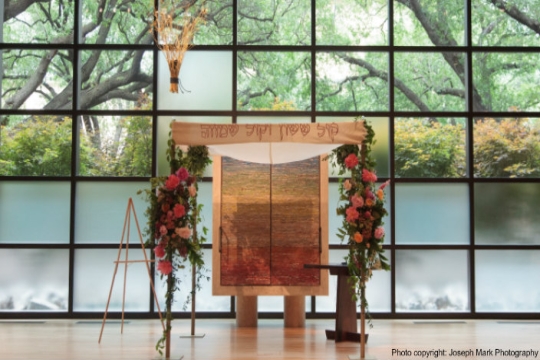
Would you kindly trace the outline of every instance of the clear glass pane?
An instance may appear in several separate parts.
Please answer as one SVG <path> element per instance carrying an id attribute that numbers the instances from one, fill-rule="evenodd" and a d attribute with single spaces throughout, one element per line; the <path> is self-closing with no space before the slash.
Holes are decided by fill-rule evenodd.
<path id="1" fill-rule="evenodd" d="M 372 0 L 359 2 L 354 0 L 337 1 L 331 0 L 316 0 L 316 17 L 317 15 L 316 27 L 317 45 L 388 45 L 388 0 Z"/>
<path id="2" fill-rule="evenodd" d="M 121 243 L 127 211 L 129 198 L 133 200 L 136 214 L 140 229 L 143 234 L 143 242 L 145 241 L 144 234 L 146 223 L 145 213 L 147 205 L 142 195 L 137 195 L 137 191 L 151 188 L 149 182 L 81 182 L 77 183 L 76 198 L 75 221 L 75 243 Z M 129 244 L 140 245 L 139 235 L 135 218 L 135 214 L 131 211 L 129 231 Z M 126 244 L 128 240 L 128 228 L 126 227 L 123 239 Z"/>
<path id="3" fill-rule="evenodd" d="M 540 140 L 540 118 L 486 118 L 484 119 L 475 119 L 473 131 L 474 145 L 474 177 L 493 178 L 540 178 L 540 148 L 538 144 Z"/>
<path id="4" fill-rule="evenodd" d="M 421 184 L 396 184 L 395 189 L 395 218 L 395 232 L 396 244 L 470 244 L 469 203 L 469 190 L 467 184 L 433 184 L 423 183 Z"/>
<path id="5" fill-rule="evenodd" d="M 370 312 L 390 312 L 391 308 L 391 298 L 390 294 L 391 284 L 391 273 L 386 271 L 374 271 L 372 277 L 368 282 L 366 288 L 366 295 Z M 329 312 L 336 313 L 337 280 L 337 276 L 329 275 L 329 296 L 316 296 L 316 312 Z M 342 263 L 347 254 L 347 250 L 330 250 L 329 255 L 329 264 L 335 264 Z"/>
<path id="6" fill-rule="evenodd" d="M 540 0 L 513 0 L 511 2 L 503 1 L 493 1 L 489 2 L 479 1 L 472 1 L 472 19 L 471 24 L 473 45 L 478 46 L 540 46 L 540 38 L 538 35 L 538 28 L 533 26 L 534 22 L 537 22 L 540 17 Z"/>
<path id="7" fill-rule="evenodd" d="M 65 249 L 5 249 L 0 249 L 0 263 L 5 271 L 0 272 L 0 311 L 59 311 L 66 312 L 68 307 L 69 277 L 69 251 Z M 12 272 L 16 269 L 16 275 Z"/>
<path id="8" fill-rule="evenodd" d="M 179 93 L 170 93 L 170 75 L 169 68 L 163 54 L 159 54 L 157 59 L 158 65 L 158 88 L 159 92 L 158 105 L 159 110 L 232 110 L 232 53 L 228 51 L 188 51 L 185 55 L 179 74 Z"/>
<path id="9" fill-rule="evenodd" d="M 237 93 L 239 110 L 262 110 L 266 111 L 295 110 L 309 110 L 311 106 L 311 58 L 309 53 L 305 52 L 238 52 L 238 76 Z"/>
<path id="10" fill-rule="evenodd" d="M 475 287 L 476 309 L 479 312 L 540 312 L 540 289 L 538 285 L 540 281 L 540 253 L 536 250 L 477 250 L 475 254 Z"/>
<path id="11" fill-rule="evenodd" d="M 329 194 L 328 195 L 328 213 L 329 231 L 329 244 L 343 245 L 337 235 L 338 229 L 343 227 L 344 216 L 336 214 L 336 210 L 340 204 L 339 199 L 340 196 L 339 191 L 339 182 L 330 182 L 328 185 Z M 384 222 L 383 227 L 385 231 L 385 244 L 389 244 L 391 237 L 391 224 L 390 215 L 389 215 L 383 219 Z M 386 187 L 384 191 L 386 195 L 385 206 L 386 210 L 391 214 L 391 187 Z"/>
<path id="12" fill-rule="evenodd" d="M 375 143 L 372 148 L 372 155 L 376 162 L 375 170 L 378 177 L 383 178 L 389 177 L 389 159 L 390 155 L 389 134 L 389 118 L 384 118 L 369 117 L 364 118 L 373 128 L 375 135 Z M 351 117 L 317 117 L 317 122 L 325 123 L 330 122 L 350 122 L 355 120 Z M 331 162 L 329 162 L 329 177 L 338 177 L 338 169 L 333 166 Z"/>
<path id="13" fill-rule="evenodd" d="M 395 53 L 395 77 L 394 81 L 395 93 L 394 107 L 396 111 L 466 111 L 466 106 L 465 72 L 466 60 L 465 54 L 456 52 L 432 53 L 407 53 Z"/>
<path id="14" fill-rule="evenodd" d="M 478 111 L 540 111 L 540 105 L 538 101 L 540 90 L 537 85 L 540 80 L 540 74 L 537 69 L 540 62 L 540 54 L 536 53 L 473 53 L 473 87 L 477 92 L 473 99 L 473 110 Z"/>
<path id="15" fill-rule="evenodd" d="M 205 26 L 200 26 L 199 30 L 196 33 L 193 42 L 194 44 L 203 45 L 231 45 L 233 37 L 232 31 L 233 29 L 232 23 L 233 15 L 233 0 L 206 0 L 204 3 L 208 13 L 207 18 L 212 20 L 206 22 Z"/>
<path id="16" fill-rule="evenodd" d="M 128 263 L 127 274 L 125 263 L 119 263 L 115 275 L 115 261 L 126 261 L 126 252 L 124 248 L 120 254 L 118 249 L 76 249 L 75 254 L 73 300 L 74 311 L 93 311 L 102 312 L 106 310 L 109 294 L 112 284 L 112 292 L 108 311 L 122 311 L 123 295 L 125 285 L 125 296 L 124 311 L 149 311 L 150 298 L 151 294 L 150 278 L 144 262 L 138 262 Z M 130 248 L 127 252 L 127 261 L 144 260 L 144 255 L 141 248 Z M 147 251 L 148 259 L 151 253 Z M 124 285 L 124 273 L 126 281 Z"/>
<path id="17" fill-rule="evenodd" d="M 395 176 L 407 178 L 442 178 L 465 177 L 467 172 L 466 149 L 466 118 L 432 118 L 428 119 L 396 118 L 394 128 Z"/>
<path id="18" fill-rule="evenodd" d="M 394 44 L 402 46 L 460 46 L 464 45 L 465 37 L 465 2 L 462 0 L 447 0 L 443 1 L 421 0 L 416 1 L 406 0 L 394 0 Z"/>
<path id="19" fill-rule="evenodd" d="M 27 1 L 8 1 L 2 1 L 3 27 L 3 37 L 2 42 L 9 43 L 17 43 L 28 44 L 32 43 L 61 44 L 73 44 L 74 11 L 74 1 L 67 0 Z"/>
<path id="20" fill-rule="evenodd" d="M 230 296 L 212 296 L 212 283 L 211 279 L 212 273 L 212 249 L 203 249 L 204 268 L 201 270 L 198 282 L 199 289 L 196 294 L 196 311 L 219 312 L 229 312 L 231 307 Z M 182 311 L 191 312 L 191 304 L 190 293 L 192 289 L 192 267 L 187 261 L 185 264 L 186 267 L 177 271 L 176 275 L 180 282 L 179 289 L 174 294 L 174 303 L 172 307 L 174 311 Z M 166 278 L 161 279 L 160 275 L 156 275 L 156 291 L 162 312 L 165 311 Z"/>
<path id="21" fill-rule="evenodd" d="M 238 8 L 237 41 L 239 45 L 311 45 L 311 0 L 288 0 L 278 1 L 256 0 L 238 0 Z"/>
<path id="22" fill-rule="evenodd" d="M 538 236 L 540 232 L 540 183 L 476 183 L 474 189 L 475 243 L 483 245 L 536 245 L 540 244 Z"/>
<path id="23" fill-rule="evenodd" d="M 82 0 L 82 22 L 80 38 L 80 43 L 93 44 L 135 44 L 146 45 L 152 42 L 152 36 L 147 19 L 152 15 L 153 7 L 153 3 L 148 1 L 123 1 L 125 2 L 109 1 Z"/>
<path id="24" fill-rule="evenodd" d="M 80 136 L 79 141 L 79 163 L 78 169 L 79 175 L 88 176 L 151 176 L 152 146 L 152 124 L 150 116 L 135 115 L 137 116 L 80 116 L 79 121 Z"/>
<path id="25" fill-rule="evenodd" d="M 79 109 L 108 110 L 148 110 L 152 108 L 152 93 L 153 55 L 152 51 L 136 50 L 118 51 L 97 50 L 93 51 L 81 51 L 80 55 L 81 71 L 80 77 L 81 83 L 78 105 Z"/>
<path id="26" fill-rule="evenodd" d="M 34 50 L 12 49 L 10 50 L 2 50 L 2 57 L 3 75 L 0 89 L 2 96 L 2 109 L 17 109 L 21 110 L 38 109 L 54 110 L 59 109 L 72 109 L 72 95 L 73 65 L 68 51 L 55 49 L 47 50 Z"/>
<path id="27" fill-rule="evenodd" d="M 317 53 L 316 86 L 316 106 L 318 111 L 384 111 L 389 109 L 388 62 L 388 53 L 368 52 L 345 53 L 337 52 L 335 53 Z"/>
<path id="28" fill-rule="evenodd" d="M 70 182 L 28 182 L 0 181 L 0 243 L 69 243 L 70 213 Z"/>
<path id="29" fill-rule="evenodd" d="M 54 116 L 27 116 L 9 115 L 0 120 L 0 142 L 1 146 L 0 157 L 0 175 L 7 176 L 69 176 L 71 172 L 72 132 L 72 122 L 70 117 Z"/>
<path id="30" fill-rule="evenodd" d="M 469 297 L 469 276 L 467 251 L 461 250 L 397 250 L 395 264 L 396 282 L 395 286 L 396 296 L 396 311 L 401 312 L 423 311 L 430 312 L 464 312 L 470 310 Z"/>
<path id="31" fill-rule="evenodd" d="M 167 143 L 170 137 L 171 128 L 170 125 L 172 121 L 185 122 L 208 123 L 215 124 L 228 124 L 232 123 L 232 119 L 229 117 L 200 117 L 190 116 L 172 117 L 162 116 L 158 118 L 157 151 L 157 170 L 158 176 L 167 176 L 171 173 L 169 163 L 167 160 Z M 206 177 L 211 177 L 213 166 L 211 163 L 205 170 L 203 176 Z"/>

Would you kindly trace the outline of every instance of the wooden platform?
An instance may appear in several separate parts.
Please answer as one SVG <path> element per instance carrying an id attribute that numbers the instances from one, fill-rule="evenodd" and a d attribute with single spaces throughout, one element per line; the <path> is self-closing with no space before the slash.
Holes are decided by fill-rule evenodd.
<path id="1" fill-rule="evenodd" d="M 359 344 L 348 342 L 337 343 L 326 339 L 325 330 L 335 325 L 333 320 L 306 320 L 306 328 L 283 328 L 283 320 L 259 320 L 258 328 L 237 328 L 234 320 L 205 320 L 197 320 L 197 333 L 205 333 L 204 338 L 180 338 L 181 335 L 189 334 L 190 328 L 189 320 L 175 320 L 173 324 L 172 359 L 177 359 L 218 360 L 286 359 L 291 360 L 348 360 L 349 355 L 359 356 Z M 120 321 L 110 320 L 105 327 L 101 344 L 97 344 L 102 320 L 90 321 L 86 320 L 76 321 L 53 320 L 35 321 L 16 321 L 0 320 L 0 360 L 61 359 L 116 360 L 161 359 L 153 347 L 161 334 L 161 327 L 158 321 L 130 320 L 124 324 L 124 333 L 120 335 Z M 423 359 L 419 356 L 414 356 L 414 351 L 446 350 L 446 354 L 437 359 L 460 359 L 464 357 L 448 355 L 450 350 L 484 350 L 507 349 L 540 351 L 540 322 L 504 321 L 419 321 L 405 320 L 395 321 L 374 321 L 366 351 L 366 357 L 382 360 Z M 511 356 L 472 356 L 467 359 L 516 359 Z M 393 349 L 411 352 L 411 356 L 392 354 Z"/>

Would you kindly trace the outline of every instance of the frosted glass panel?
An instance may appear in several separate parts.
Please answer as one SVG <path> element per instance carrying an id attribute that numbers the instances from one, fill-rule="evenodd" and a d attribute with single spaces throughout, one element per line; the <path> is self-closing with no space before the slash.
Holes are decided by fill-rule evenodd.
<path id="1" fill-rule="evenodd" d="M 470 240 L 469 231 L 469 207 L 468 184 L 424 184 L 396 184 L 395 189 L 396 244 L 468 244 Z"/>
<path id="2" fill-rule="evenodd" d="M 341 228 L 344 220 L 343 216 L 336 213 L 336 209 L 340 204 L 339 200 L 340 196 L 339 191 L 339 182 L 330 182 L 328 185 L 328 210 L 329 232 L 328 234 L 329 238 L 329 244 L 347 244 L 341 242 L 337 235 L 338 229 Z M 383 219 L 385 232 L 385 240 L 384 245 L 390 244 L 391 240 L 391 223 L 390 219 L 391 209 L 391 188 L 386 186 L 385 191 L 386 196 L 385 207 L 389 214 Z"/>
<path id="3" fill-rule="evenodd" d="M 25 182 L 3 181 L 0 184 L 0 243 L 69 243 L 70 211 L 70 182 Z"/>
<path id="4" fill-rule="evenodd" d="M 505 251 L 497 250 L 478 250 L 475 254 L 475 287 L 476 311 L 481 312 L 540 312 L 540 289 L 538 285 L 540 281 L 540 251 L 522 250 L 509 250 Z"/>
<path id="5" fill-rule="evenodd" d="M 372 155 L 376 161 L 376 165 L 375 169 L 378 177 L 389 177 L 389 156 L 390 152 L 389 133 L 389 118 L 379 118 L 371 117 L 366 119 L 372 127 L 375 133 L 375 138 L 376 142 L 372 149 Z M 327 123 L 328 122 L 349 122 L 354 121 L 354 117 L 317 117 L 317 122 Z M 331 166 L 329 168 L 329 173 L 331 177 L 338 177 L 338 170 Z"/>
<path id="6" fill-rule="evenodd" d="M 140 229 L 143 234 L 143 241 L 145 241 L 144 232 L 146 225 L 145 213 L 147 205 L 141 194 L 137 195 L 138 190 L 150 188 L 149 182 L 98 182 L 81 182 L 77 184 L 75 224 L 75 243 L 120 243 L 126 217 L 126 211 L 129 198 L 132 197 Z M 132 212 L 130 223 L 130 244 L 138 245 L 140 242 L 134 215 Z M 127 228 L 124 237 L 124 243 L 127 243 Z"/>
<path id="7" fill-rule="evenodd" d="M 196 311 L 221 312 L 230 312 L 230 296 L 213 296 L 211 279 L 206 279 L 211 277 L 212 271 L 212 249 L 203 249 L 204 268 L 202 272 L 203 277 L 198 281 L 200 288 L 196 294 Z M 177 277 L 180 281 L 179 290 L 175 291 L 173 309 L 175 311 L 191 311 L 191 303 L 189 298 L 192 287 L 191 266 L 186 260 L 186 268 L 177 271 Z M 160 275 L 156 273 L 156 290 L 162 311 L 165 309 L 165 304 L 166 278 L 160 279 Z"/>
<path id="8" fill-rule="evenodd" d="M 475 244 L 512 245 L 533 245 L 540 244 L 540 239 L 538 235 L 540 231 L 540 183 L 476 183 L 475 188 L 475 201 L 474 205 L 475 223 Z M 501 211 L 502 205 L 505 211 Z"/>
<path id="9" fill-rule="evenodd" d="M 284 296 L 258 296 L 258 312 L 284 312 Z"/>
<path id="10" fill-rule="evenodd" d="M 74 305 L 74 311 L 96 311 L 101 312 L 105 311 L 113 277 L 115 266 L 115 262 L 118 258 L 119 249 L 77 249 L 75 253 L 74 284 L 73 297 Z M 144 262 L 128 263 L 126 282 L 125 311 L 149 311 L 150 288 L 150 279 Z M 119 264 L 114 283 L 111 299 L 108 311 L 121 311 L 124 280 L 125 264 Z M 140 248 L 130 248 L 128 252 L 128 260 L 144 260 L 144 254 Z M 126 260 L 126 252 L 124 248 L 121 253 L 120 261 Z M 147 249 L 147 257 L 151 255 Z"/>
<path id="11" fill-rule="evenodd" d="M 163 116 L 158 118 L 157 152 L 157 172 L 159 176 L 167 176 L 170 174 L 170 170 L 166 155 L 167 149 L 167 143 L 169 139 L 169 134 L 171 130 L 170 125 L 173 119 L 179 122 L 192 122 L 205 123 L 228 124 L 232 123 L 232 119 L 229 117 L 205 117 L 183 116 L 179 116 L 169 117 Z M 205 169 L 204 176 L 207 177 L 212 176 L 212 164 Z"/>
<path id="12" fill-rule="evenodd" d="M 396 295 L 396 311 L 401 312 L 417 311 L 436 312 L 451 312 L 455 311 L 462 312 L 469 310 L 469 277 L 467 252 L 463 250 L 397 250 L 395 263 L 396 283 L 395 287 Z"/>
<path id="13" fill-rule="evenodd" d="M 390 312 L 391 308 L 391 297 L 390 293 L 391 287 L 391 273 L 388 271 L 374 271 L 372 277 L 367 284 L 366 290 L 366 294 L 369 307 L 369 311 L 376 312 Z M 336 312 L 337 276 L 329 275 L 329 296 L 316 296 L 316 312 Z M 329 250 L 329 263 L 334 264 L 338 264 L 343 262 L 348 250 Z M 388 259 L 391 254 L 387 254 Z"/>
<path id="14" fill-rule="evenodd" d="M 177 93 L 169 92 L 170 80 L 170 73 L 163 54 L 158 55 L 158 88 L 159 92 L 158 103 L 158 109 L 163 110 L 232 110 L 232 53 L 223 51 L 188 51 L 183 61 L 179 76 L 179 91 L 182 87 L 186 89 Z"/>
<path id="15" fill-rule="evenodd" d="M 69 278 L 69 251 L 62 249 L 0 249 L 0 264 L 4 271 L 0 271 L 0 311 L 67 311 Z"/>

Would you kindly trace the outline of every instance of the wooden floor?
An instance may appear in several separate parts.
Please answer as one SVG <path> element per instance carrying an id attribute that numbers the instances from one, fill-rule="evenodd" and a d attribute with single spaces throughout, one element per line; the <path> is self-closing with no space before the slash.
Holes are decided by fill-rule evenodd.
<path id="1" fill-rule="evenodd" d="M 516 359 L 516 353 L 497 354 L 495 350 L 534 351 L 527 357 L 521 352 L 519 359 L 540 359 L 540 322 L 482 320 L 478 321 L 438 321 L 389 320 L 375 321 L 369 332 L 369 339 L 366 349 L 366 359 L 394 360 L 423 359 L 464 359 L 466 353 L 450 355 L 450 350 L 474 352 L 466 359 Z M 201 338 L 181 338 L 190 332 L 190 320 L 174 320 L 171 359 L 212 359 L 229 360 L 252 359 L 323 360 L 359 358 L 360 344 L 351 342 L 336 343 L 325 338 L 325 329 L 333 329 L 333 320 L 307 320 L 305 328 L 283 328 L 283 320 L 259 320 L 258 328 L 237 328 L 234 320 L 205 320 L 196 322 L 196 334 L 205 336 Z M 126 321 L 122 335 L 120 321 L 110 319 L 104 329 L 102 340 L 98 343 L 102 321 L 74 321 L 56 320 L 34 321 L 0 321 L 0 360 L 67 359 L 115 360 L 162 359 L 156 351 L 155 344 L 161 335 L 161 326 L 158 321 L 140 320 Z M 476 357 L 476 350 L 487 351 Z"/>

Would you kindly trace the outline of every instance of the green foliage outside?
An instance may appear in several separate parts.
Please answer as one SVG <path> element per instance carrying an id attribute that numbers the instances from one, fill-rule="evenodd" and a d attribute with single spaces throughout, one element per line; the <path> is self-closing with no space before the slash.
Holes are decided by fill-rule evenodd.
<path id="1" fill-rule="evenodd" d="M 507 178 L 540 177 L 540 125 L 538 121 L 534 121 L 524 118 L 516 118 L 497 120 L 489 118 L 476 121 L 474 128 L 474 176 L 479 177 L 494 177 Z"/>
<path id="2" fill-rule="evenodd" d="M 21 122 L 10 128 L 2 124 L 0 132 L 0 175 L 9 176 L 67 176 L 71 174 L 72 125 L 70 117 L 58 119 L 51 116 L 37 116 Z M 89 154 L 86 147 L 82 147 L 81 156 L 87 159 Z"/>
<path id="3" fill-rule="evenodd" d="M 416 119 L 396 119 L 394 140 L 395 148 L 395 171 L 396 177 L 424 178 L 449 177 L 462 177 L 466 176 L 465 143 L 465 129 L 463 125 Z"/>

